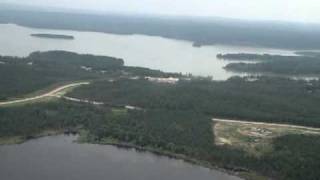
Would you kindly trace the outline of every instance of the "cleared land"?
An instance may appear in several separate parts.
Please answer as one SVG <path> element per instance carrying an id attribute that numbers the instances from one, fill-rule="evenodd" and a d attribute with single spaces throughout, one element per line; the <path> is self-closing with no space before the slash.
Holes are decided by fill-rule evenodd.
<path id="1" fill-rule="evenodd" d="M 214 117 L 213 122 L 214 120 L 213 130 L 215 137 L 215 144 L 219 146 L 226 145 L 239 149 L 243 150 L 254 156 L 260 156 L 267 152 L 271 152 L 273 150 L 272 143 L 273 139 L 286 135 L 295 134 L 316 135 L 320 135 L 320 128 L 316 128 L 283 124 L 267 123 L 257 122 L 243 121 L 223 119 L 215 119 Z"/>

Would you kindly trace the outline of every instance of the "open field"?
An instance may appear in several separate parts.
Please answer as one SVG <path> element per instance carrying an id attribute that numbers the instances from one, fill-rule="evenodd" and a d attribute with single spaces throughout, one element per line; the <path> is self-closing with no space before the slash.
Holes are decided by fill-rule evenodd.
<path id="1" fill-rule="evenodd" d="M 320 128 L 316 128 L 283 124 L 266 123 L 258 122 L 242 121 L 222 119 L 213 119 L 214 122 L 213 129 L 215 137 L 215 145 L 226 145 L 243 150 L 254 156 L 259 156 L 265 153 L 273 150 L 272 143 L 273 139 L 281 136 L 293 134 L 318 135 L 320 136 Z"/>

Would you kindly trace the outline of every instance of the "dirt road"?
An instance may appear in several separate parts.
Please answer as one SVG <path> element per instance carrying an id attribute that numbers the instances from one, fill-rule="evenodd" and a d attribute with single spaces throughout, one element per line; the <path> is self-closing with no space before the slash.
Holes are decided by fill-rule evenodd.
<path id="1" fill-rule="evenodd" d="M 270 123 L 258 122 L 247 121 L 235 120 L 223 119 L 213 118 L 212 120 L 216 122 L 220 122 L 233 123 L 252 124 L 255 125 L 259 125 L 274 126 L 288 128 L 288 127 L 291 128 L 299 128 L 309 130 L 314 130 L 319 131 L 320 129 L 320 128 L 317 128 L 302 126 L 295 125 L 285 124 Z"/>
<path id="2" fill-rule="evenodd" d="M 0 107 L 2 106 L 14 104 L 23 103 L 32 101 L 42 99 L 47 97 L 54 96 L 58 93 L 64 90 L 74 87 L 83 85 L 87 85 L 91 83 L 88 82 L 80 82 L 78 83 L 74 83 L 62 86 L 55 89 L 51 91 L 44 94 L 33 97 L 23 99 L 8 101 L 4 102 L 0 102 Z"/>

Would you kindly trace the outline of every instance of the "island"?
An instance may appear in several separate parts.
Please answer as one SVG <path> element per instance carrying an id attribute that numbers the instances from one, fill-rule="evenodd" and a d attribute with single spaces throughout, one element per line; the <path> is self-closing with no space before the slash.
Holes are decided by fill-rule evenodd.
<path id="1" fill-rule="evenodd" d="M 198 42 L 195 42 L 191 45 L 194 47 L 199 48 L 203 45 L 202 44 Z"/>
<path id="2" fill-rule="evenodd" d="M 299 56 L 272 55 L 266 54 L 261 55 L 259 54 L 247 54 L 243 53 L 235 54 L 218 54 L 216 58 L 228 61 L 234 61 L 226 65 L 225 68 L 226 70 L 235 72 L 256 73 L 266 73 L 278 75 L 297 76 L 306 76 L 319 77 L 320 73 L 320 58 L 316 52 L 298 52 Z M 244 61 L 251 61 L 256 63 L 242 62 Z"/>
<path id="3" fill-rule="evenodd" d="M 31 34 L 32 37 L 44 38 L 57 39 L 72 40 L 74 40 L 74 36 L 68 35 L 52 34 Z"/>
<path id="4" fill-rule="evenodd" d="M 227 54 L 217 54 L 217 59 L 232 61 L 257 61 L 270 60 L 272 57 L 272 55 L 266 54 L 261 55 L 259 54 L 240 53 L 233 54 L 229 53 Z"/>

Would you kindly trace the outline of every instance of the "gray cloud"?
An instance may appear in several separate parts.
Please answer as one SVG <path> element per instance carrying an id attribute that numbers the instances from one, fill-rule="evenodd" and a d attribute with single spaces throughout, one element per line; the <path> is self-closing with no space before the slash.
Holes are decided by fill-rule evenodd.
<path id="1" fill-rule="evenodd" d="M 47 6 L 79 9 L 92 10 L 107 12 L 145 13 L 152 14 L 186 15 L 199 16 L 212 16 L 227 17 L 249 19 L 277 20 L 292 21 L 315 22 L 320 22 L 320 4 L 319 0 L 23 0 L 25 1 L 17 0 L 1 0 L 4 2 L 9 2 L 24 4 L 43 6 Z"/>

